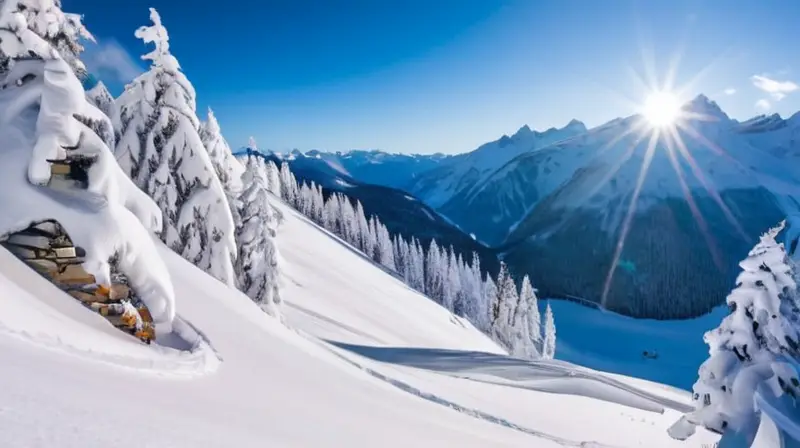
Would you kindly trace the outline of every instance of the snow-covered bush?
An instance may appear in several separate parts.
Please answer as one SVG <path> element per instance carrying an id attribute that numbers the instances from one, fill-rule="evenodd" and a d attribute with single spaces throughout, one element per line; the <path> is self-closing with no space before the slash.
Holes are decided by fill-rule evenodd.
<path id="1" fill-rule="evenodd" d="M 110 283 L 110 259 L 117 259 L 119 268 L 148 307 L 156 323 L 166 330 L 175 316 L 174 295 L 169 275 L 146 228 L 160 224 L 160 214 L 154 213 L 158 208 L 130 182 L 119 169 L 110 150 L 98 136 L 74 116 L 85 114 L 90 107 L 81 84 L 70 66 L 53 47 L 30 29 L 19 2 L 0 2 L 0 51 L 8 58 L 0 92 L 0 140 L 4 149 L 0 152 L 0 176 L 6 184 L 0 192 L 0 206 L 5 212 L 0 215 L 0 234 L 6 234 L 46 219 L 55 219 L 63 226 L 75 244 L 84 248 L 87 254 L 84 266 L 99 282 Z M 64 159 L 69 151 L 71 155 L 88 156 L 97 159 L 88 171 L 88 190 L 63 191 L 48 187 L 51 173 L 49 159 Z"/>
<path id="2" fill-rule="evenodd" d="M 152 61 L 150 69 L 130 83 L 117 101 L 114 122 L 117 138 L 116 155 L 121 167 L 142 190 L 155 200 L 164 215 L 163 226 L 160 233 L 162 240 L 176 252 L 221 281 L 231 286 L 236 285 L 231 256 L 235 251 L 234 222 L 225 193 L 201 138 L 196 110 L 195 89 L 180 70 L 180 65 L 169 49 L 169 37 L 156 10 L 151 8 L 150 15 L 153 25 L 139 28 L 135 34 L 146 43 L 154 43 L 155 49 L 141 58 Z"/>
<path id="3" fill-rule="evenodd" d="M 237 231 L 236 239 L 239 245 L 236 266 L 241 290 L 270 314 L 279 317 L 281 300 L 279 290 L 281 282 L 280 259 L 277 247 L 274 241 L 277 223 L 269 201 L 266 167 L 263 160 L 256 156 L 248 156 L 243 178 L 244 190 L 240 198 L 241 206 L 240 214 L 243 225 Z"/>
<path id="4" fill-rule="evenodd" d="M 752 436 L 757 424 L 757 416 L 753 401 L 756 391 L 763 386 L 778 396 L 785 394 L 797 399 L 800 389 L 800 382 L 790 361 L 797 360 L 800 336 L 800 314 L 796 303 L 797 286 L 783 245 L 776 242 L 775 237 L 785 227 L 783 223 L 762 235 L 760 241 L 740 264 L 742 271 L 737 278 L 736 287 L 727 297 L 730 313 L 717 328 L 706 333 L 703 338 L 709 346 L 710 357 L 699 368 L 699 378 L 693 388 L 695 410 L 682 418 L 670 431 L 672 437 L 684 439 L 694 432 L 694 426 L 699 425 L 720 433 L 746 433 L 745 438 Z"/>

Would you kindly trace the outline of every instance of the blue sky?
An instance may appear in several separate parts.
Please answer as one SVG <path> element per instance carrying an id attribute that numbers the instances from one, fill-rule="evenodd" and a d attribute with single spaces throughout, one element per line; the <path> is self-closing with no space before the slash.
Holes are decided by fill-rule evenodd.
<path id="1" fill-rule="evenodd" d="M 86 63 L 119 94 L 122 85 L 147 67 L 138 57 L 147 50 L 133 35 L 135 28 L 148 22 L 148 6 L 157 7 L 170 34 L 172 50 L 198 91 L 198 111 L 212 106 L 232 147 L 242 146 L 252 134 L 264 149 L 339 150 L 378 148 L 394 152 L 465 152 L 527 124 L 536 129 L 562 126 L 575 117 L 591 127 L 633 113 L 646 94 L 632 73 L 645 78 L 649 66 L 662 81 L 675 55 L 681 55 L 675 84 L 688 87 L 687 98 L 702 92 L 718 102 L 728 114 L 741 120 L 763 112 L 788 115 L 800 109 L 800 68 L 794 43 L 800 41 L 799 4 L 796 0 L 552 0 L 262 0 L 218 1 L 130 0 L 110 3 L 98 0 L 63 0 L 64 11 L 81 13 L 88 28 L 97 37 L 98 45 L 87 44 Z"/>

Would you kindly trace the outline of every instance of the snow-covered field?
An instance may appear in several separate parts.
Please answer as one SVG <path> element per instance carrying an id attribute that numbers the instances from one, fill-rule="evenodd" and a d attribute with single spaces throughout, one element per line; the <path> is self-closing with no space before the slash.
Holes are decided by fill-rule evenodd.
<path id="1" fill-rule="evenodd" d="M 585 306 L 564 300 L 551 300 L 550 304 L 557 319 L 558 342 L 556 358 L 600 370 L 647 379 L 689 390 L 697 378 L 699 365 L 708 358 L 708 346 L 703 340 L 704 333 L 716 327 L 728 313 L 726 305 L 716 308 L 710 313 L 694 319 L 664 321 L 634 318 Z M 643 357 L 644 350 L 659 355 L 656 359 Z M 540 299 L 540 307 L 544 307 L 545 301 Z"/>
<path id="2" fill-rule="evenodd" d="M 0 249 L 0 360 L 0 447 L 162 447 L 459 446 L 593 446 L 640 447 L 697 446 L 715 441 L 717 436 L 702 432 L 683 444 L 668 437 L 666 430 L 689 401 L 688 393 L 640 380 L 599 373 L 559 361 L 533 363 L 512 359 L 473 327 L 412 290 L 288 208 L 278 205 L 287 218 L 277 237 L 285 261 L 284 310 L 288 328 L 266 315 L 247 297 L 229 289 L 161 246 L 161 252 L 175 284 L 178 329 L 183 328 L 184 346 L 169 338 L 159 342 L 185 351 L 159 345 L 148 347 L 120 332 L 33 273 L 5 251 Z"/>

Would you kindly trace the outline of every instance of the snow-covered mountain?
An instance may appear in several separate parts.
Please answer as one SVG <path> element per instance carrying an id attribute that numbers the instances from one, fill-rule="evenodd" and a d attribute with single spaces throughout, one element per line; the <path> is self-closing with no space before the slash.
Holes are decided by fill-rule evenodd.
<path id="1" fill-rule="evenodd" d="M 278 203 L 286 219 L 277 237 L 286 260 L 285 308 L 289 329 L 266 315 L 248 297 L 224 286 L 162 245 L 159 249 L 175 288 L 178 322 L 194 329 L 198 341 L 208 341 L 209 345 L 167 347 L 167 339 L 149 347 L 114 329 L 102 317 L 86 309 L 0 248 L 0 288 L 6 298 L 0 302 L 0 356 L 8 362 L 0 372 L 0 401 L 10 410 L 0 415 L 0 440 L 4 447 L 171 446 L 240 447 L 273 446 L 462 446 L 466 447 L 567 446 L 685 446 L 667 435 L 666 428 L 688 407 L 690 393 L 637 379 L 605 374 L 560 361 L 525 362 L 506 357 L 486 336 L 376 267 L 290 209 Z M 691 443 L 714 443 L 718 437 L 702 430 Z"/>
<path id="2" fill-rule="evenodd" d="M 474 151 L 446 158 L 439 166 L 420 175 L 408 189 L 430 205 L 437 208 L 448 202 L 453 197 L 470 194 L 476 186 L 484 182 L 488 176 L 514 158 L 540 148 L 585 132 L 586 128 L 584 124 L 576 120 L 571 120 L 563 129 L 552 128 L 542 132 L 532 130 L 526 125 L 521 128 L 512 136 L 503 135 L 500 139 L 483 145 Z"/>
<path id="3" fill-rule="evenodd" d="M 383 186 L 410 191 L 417 180 L 422 174 L 448 161 L 452 157 L 439 153 L 426 155 L 416 154 L 393 154 L 378 150 L 355 150 L 344 152 L 329 152 L 314 150 L 304 152 L 294 150 L 286 154 L 276 153 L 276 156 L 292 161 L 294 165 L 307 165 L 319 171 L 334 171 L 351 177 L 363 183 Z"/>
<path id="4" fill-rule="evenodd" d="M 657 139 L 631 222 L 631 226 L 609 292 L 607 306 L 629 314 L 652 317 L 684 317 L 702 314 L 721 302 L 732 281 L 737 261 L 748 251 L 757 236 L 795 207 L 795 199 L 800 197 L 800 171 L 795 163 L 797 126 L 794 118 L 787 120 L 765 117 L 740 123 L 730 119 L 715 103 L 702 95 L 683 106 L 687 116 L 703 115 L 703 119 L 687 118 L 686 128 L 676 130 L 686 150 L 670 149 L 668 139 Z M 631 198 L 647 156 L 652 132 L 638 115 L 614 121 L 567 140 L 519 156 L 464 193 L 451 198 L 438 209 L 462 227 L 490 244 L 505 244 L 505 259 L 519 272 L 526 272 L 545 294 L 569 294 L 597 301 L 601 299 Z M 479 218 L 471 210 L 483 210 Z"/>

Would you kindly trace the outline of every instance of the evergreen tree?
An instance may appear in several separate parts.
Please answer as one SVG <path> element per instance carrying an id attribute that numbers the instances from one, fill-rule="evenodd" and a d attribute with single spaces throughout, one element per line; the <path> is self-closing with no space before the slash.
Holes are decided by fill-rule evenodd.
<path id="1" fill-rule="evenodd" d="M 405 242 L 400 235 L 395 235 L 392 241 L 393 250 L 395 263 L 397 272 L 404 280 L 408 285 L 408 280 L 406 276 L 407 268 L 407 264 L 406 253 L 403 248 L 406 247 Z"/>
<path id="2" fill-rule="evenodd" d="M 542 359 L 554 359 L 556 347 L 556 331 L 553 313 L 548 301 L 546 308 L 544 327 L 544 336 L 542 352 Z"/>
<path id="3" fill-rule="evenodd" d="M 281 187 L 281 196 L 287 204 L 296 208 L 297 208 L 297 200 L 298 190 L 296 178 L 289 168 L 288 163 L 285 162 L 281 164 L 279 175 Z"/>
<path id="4" fill-rule="evenodd" d="M 17 9 L 25 18 L 29 28 L 53 47 L 70 66 L 79 79 L 84 79 L 87 74 L 85 66 L 79 58 L 84 49 L 81 41 L 86 40 L 94 42 L 94 38 L 82 23 L 82 17 L 77 14 L 65 13 L 61 8 L 61 0 L 15 0 Z"/>
<path id="5" fill-rule="evenodd" d="M 444 274 L 445 280 L 445 288 L 444 307 L 453 312 L 456 312 L 457 299 L 461 292 L 461 283 L 459 273 L 460 272 L 458 262 L 453 250 L 451 246 L 447 253 L 447 263 L 442 268 L 446 270 Z"/>
<path id="6" fill-rule="evenodd" d="M 87 99 L 109 118 L 113 117 L 115 105 L 114 99 L 107 87 L 101 80 L 96 85 L 86 92 Z M 113 137 L 113 132 L 111 132 L 111 133 Z"/>
<path id="7" fill-rule="evenodd" d="M 488 332 L 490 328 L 490 324 L 488 320 L 490 303 L 487 299 L 481 268 L 480 259 L 477 252 L 473 252 L 472 262 L 468 273 L 464 273 L 464 277 L 468 279 L 469 290 L 465 292 L 465 314 L 469 320 L 475 324 L 477 328 L 484 332 Z"/>
<path id="8" fill-rule="evenodd" d="M 531 357 L 537 356 L 543 351 L 543 347 L 541 323 L 541 318 L 538 306 L 538 299 L 527 275 L 523 279 L 520 294 L 520 303 L 524 303 L 528 311 L 526 312 L 527 320 L 527 332 L 528 342 L 532 348 Z"/>
<path id="9" fill-rule="evenodd" d="M 517 357 L 528 359 L 535 359 L 539 357 L 539 352 L 534 342 L 534 331 L 538 330 L 539 326 L 539 312 L 536 313 L 535 329 L 532 325 L 533 317 L 532 319 L 533 308 L 536 304 L 531 302 L 535 297 L 529 280 L 526 275 L 523 281 L 523 285 L 513 314 L 510 344 L 511 344 L 511 354 Z"/>
<path id="10" fill-rule="evenodd" d="M 250 154 L 247 159 L 247 163 L 243 179 L 244 189 L 241 195 L 241 211 L 242 224 L 236 233 L 239 246 L 236 271 L 239 276 L 240 289 L 270 314 L 277 317 L 280 313 L 280 278 L 279 253 L 274 241 L 276 233 L 276 223 L 269 201 L 266 168 L 262 158 Z"/>
<path id="11" fill-rule="evenodd" d="M 483 324 L 478 326 L 486 333 L 491 335 L 494 318 L 494 305 L 498 293 L 498 289 L 496 284 L 490 275 L 487 275 L 484 284 L 484 293 L 483 295 L 485 302 L 488 306 L 480 309 L 481 317 L 478 322 Z"/>
<path id="12" fill-rule="evenodd" d="M 377 238 L 377 250 L 379 258 L 379 263 L 391 271 L 396 271 L 396 267 L 394 257 L 394 253 L 389 232 L 385 226 L 376 219 L 377 224 L 376 224 L 378 233 Z"/>
<path id="13" fill-rule="evenodd" d="M 499 343 L 510 352 L 513 346 L 512 342 L 513 334 L 513 319 L 514 309 L 518 301 L 518 295 L 516 287 L 505 263 L 501 262 L 501 268 L 498 275 L 497 286 L 497 293 L 494 300 L 492 310 L 493 321 L 492 322 L 492 333 L 493 339 Z"/>
<path id="14" fill-rule="evenodd" d="M 128 85 L 118 101 L 118 110 L 114 120 L 118 135 L 116 151 L 120 165 L 139 187 L 154 199 L 164 214 L 161 238 L 172 249 L 228 285 L 235 285 L 235 279 L 230 254 L 234 242 L 234 224 L 227 199 L 199 133 L 199 123 L 195 111 L 195 90 L 181 70 L 179 63 L 169 51 L 169 37 L 156 10 L 150 8 L 153 25 L 139 28 L 135 34 L 146 43 L 154 43 L 155 49 L 142 58 L 152 62 L 151 68 Z"/>
<path id="15" fill-rule="evenodd" d="M 726 298 L 731 313 L 724 318 L 719 327 L 706 333 L 703 340 L 709 345 L 710 357 L 700 366 L 698 379 L 693 388 L 695 409 L 670 429 L 670 434 L 681 439 L 690 436 L 696 424 L 724 434 L 723 440 L 732 435 L 752 441 L 758 424 L 756 411 L 753 406 L 753 396 L 760 386 L 770 389 L 777 396 L 787 394 L 796 401 L 800 392 L 800 381 L 792 364 L 800 355 L 798 343 L 800 339 L 800 310 L 798 310 L 797 291 L 792 264 L 788 258 L 782 243 L 777 243 L 775 237 L 785 227 L 783 223 L 762 235 L 760 241 L 740 264 L 742 271 L 737 278 L 736 287 Z"/>
<path id="16" fill-rule="evenodd" d="M 425 294 L 438 303 L 443 303 L 443 277 L 444 269 L 442 268 L 443 260 L 438 246 L 435 240 L 431 240 L 429 247 L 425 264 Z"/>
<path id="17" fill-rule="evenodd" d="M 202 141 L 208 153 L 210 161 L 219 180 L 227 201 L 235 230 L 241 227 L 241 217 L 239 212 L 242 207 L 239 198 L 243 191 L 242 176 L 245 168 L 234 157 L 229 145 L 222 135 L 219 124 L 212 110 L 208 108 L 207 119 L 202 125 L 199 132 Z M 231 244 L 231 239 L 225 239 L 228 243 L 227 249 L 232 264 L 235 263 L 238 251 L 236 244 Z"/>
<path id="18" fill-rule="evenodd" d="M 278 168 L 273 161 L 268 161 L 267 166 L 268 190 L 274 195 L 279 198 L 282 198 L 281 176 Z"/>

